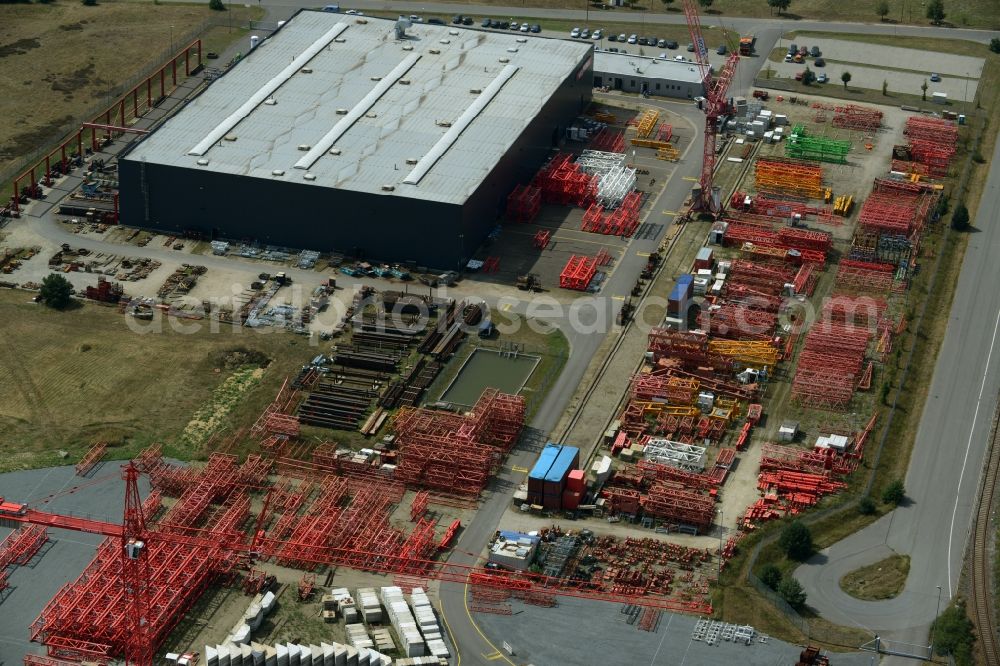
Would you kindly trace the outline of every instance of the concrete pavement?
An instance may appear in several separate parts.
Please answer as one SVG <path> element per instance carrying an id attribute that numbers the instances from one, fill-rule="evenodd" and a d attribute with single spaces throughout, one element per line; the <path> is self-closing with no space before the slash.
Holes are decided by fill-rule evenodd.
<path id="1" fill-rule="evenodd" d="M 796 570 L 795 575 L 806 589 L 810 605 L 824 617 L 838 623 L 865 628 L 904 643 L 926 646 L 929 625 L 935 616 L 938 585 L 942 590 L 942 608 L 956 593 L 978 495 L 978 488 L 1000 385 L 1000 292 L 995 288 L 1000 281 L 1000 186 L 1000 143 L 992 156 L 992 165 L 956 289 L 948 329 L 938 357 L 927 402 L 924 407 L 906 481 L 907 502 L 867 528 L 833 545 Z M 862 602 L 842 593 L 837 582 L 846 572 L 879 560 L 893 552 L 911 556 L 910 572 L 905 589 L 896 599 L 879 602 Z"/>

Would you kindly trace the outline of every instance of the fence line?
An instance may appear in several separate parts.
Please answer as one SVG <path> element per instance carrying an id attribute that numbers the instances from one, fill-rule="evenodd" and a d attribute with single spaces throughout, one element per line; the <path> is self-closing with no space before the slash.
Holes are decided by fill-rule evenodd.
<path id="1" fill-rule="evenodd" d="M 0 183 L 9 183 L 40 161 L 57 146 L 76 132 L 83 123 L 92 121 L 109 108 L 122 95 L 133 88 L 169 61 L 177 53 L 168 47 L 155 56 L 146 66 L 128 78 L 109 88 L 107 98 L 93 104 L 84 111 L 77 113 L 72 121 L 63 125 L 38 144 L 38 148 L 13 166 L 0 170 Z M 183 47 L 188 45 L 212 27 L 224 27 L 229 24 L 215 17 L 209 17 L 175 38 L 174 43 Z M 204 64 L 204 53 L 201 60 Z"/>

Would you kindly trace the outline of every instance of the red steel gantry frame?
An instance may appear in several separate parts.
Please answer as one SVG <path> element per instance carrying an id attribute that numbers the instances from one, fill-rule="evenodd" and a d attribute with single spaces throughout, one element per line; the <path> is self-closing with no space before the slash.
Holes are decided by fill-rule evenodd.
<path id="1" fill-rule="evenodd" d="M 693 209 L 707 212 L 718 213 L 713 207 L 713 195 L 712 190 L 715 159 L 716 138 L 718 130 L 718 123 L 727 106 L 727 97 L 729 88 L 739 63 L 739 55 L 735 52 L 730 55 L 717 76 L 713 79 L 707 57 L 707 46 L 702 34 L 697 6 L 694 0 L 684 0 L 684 9 L 688 26 L 702 78 L 704 89 L 706 118 L 702 170 L 699 182 L 701 189 L 701 199 L 693 202 Z"/>
<path id="2" fill-rule="evenodd" d="M 91 149 L 96 152 L 99 148 L 97 130 L 106 131 L 110 137 L 126 132 L 143 133 L 143 131 L 128 127 L 130 123 L 155 106 L 168 92 L 167 77 L 171 80 L 169 91 L 177 87 L 178 63 L 183 60 L 184 74 L 188 76 L 202 65 L 202 44 L 199 38 L 180 50 L 166 63 L 88 123 L 83 124 L 79 129 L 39 161 L 14 179 L 13 183 L 12 212 L 17 216 L 20 212 L 20 198 L 23 193 L 36 198 L 40 193 L 39 183 L 51 186 L 53 170 L 53 157 L 60 174 L 68 173 L 70 167 L 67 149 L 76 148 L 76 154 L 82 158 L 84 154 L 83 138 L 86 129 L 90 129 Z M 159 95 L 154 97 L 154 86 L 158 78 Z M 41 182 L 35 175 L 44 164 Z M 192 69 L 192 55 L 196 60 L 196 65 Z"/>

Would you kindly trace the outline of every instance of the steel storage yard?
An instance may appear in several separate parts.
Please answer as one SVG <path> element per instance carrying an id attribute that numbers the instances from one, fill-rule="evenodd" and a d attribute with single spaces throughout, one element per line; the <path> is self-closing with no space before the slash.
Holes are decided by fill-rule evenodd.
<path id="1" fill-rule="evenodd" d="M 433 267 L 452 267 L 472 254 L 489 233 L 511 190 L 536 172 L 572 120 L 589 104 L 592 91 L 592 48 L 587 44 L 447 26 L 414 24 L 399 38 L 396 21 L 303 10 L 187 103 L 176 115 L 136 144 L 120 162 L 121 220 L 125 225 L 227 238 L 253 239 L 266 244 L 331 250 L 390 261 L 413 261 Z"/>

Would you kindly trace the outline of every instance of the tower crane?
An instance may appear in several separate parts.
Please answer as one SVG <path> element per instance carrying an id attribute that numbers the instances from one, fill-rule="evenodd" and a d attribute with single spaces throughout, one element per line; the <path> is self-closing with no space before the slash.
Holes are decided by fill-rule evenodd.
<path id="1" fill-rule="evenodd" d="M 704 89 L 705 128 L 702 170 L 699 180 L 700 193 L 693 200 L 693 210 L 717 215 L 721 210 L 721 204 L 718 197 L 713 190 L 713 178 L 716 150 L 716 141 L 719 120 L 724 114 L 728 106 L 727 95 L 740 59 L 738 52 L 731 52 L 718 75 L 713 77 L 707 55 L 707 46 L 703 37 L 695 0 L 683 0 L 685 15 Z"/>
<path id="2" fill-rule="evenodd" d="M 140 470 L 133 461 L 123 465 L 122 477 L 125 482 L 125 506 L 122 524 L 49 512 L 0 497 L 0 526 L 33 525 L 107 536 L 117 551 L 120 565 L 116 574 L 118 592 L 129 632 L 123 646 L 125 666 L 152 666 L 159 640 L 154 618 L 150 559 L 156 548 L 168 544 L 184 547 L 186 551 L 199 551 L 225 571 L 231 571 L 236 565 L 247 566 L 255 560 L 276 557 L 289 545 L 297 548 L 296 559 L 314 565 L 342 565 L 361 570 L 382 573 L 411 574 L 422 579 L 463 583 L 529 593 L 533 592 L 647 606 L 666 610 L 710 614 L 712 606 L 699 602 L 673 599 L 641 589 L 623 590 L 608 589 L 586 581 L 570 580 L 527 572 L 491 571 L 478 566 L 453 563 L 419 554 L 373 552 L 352 547 L 299 542 L 267 535 L 265 528 L 272 489 L 268 489 L 263 506 L 250 537 L 227 531 L 174 526 L 168 529 L 147 523 L 138 486 Z M 72 637 L 63 647 L 78 655 L 92 654 L 95 647 L 112 648 Z M 78 659 L 40 657 L 31 663 L 55 665 L 73 663 Z"/>

